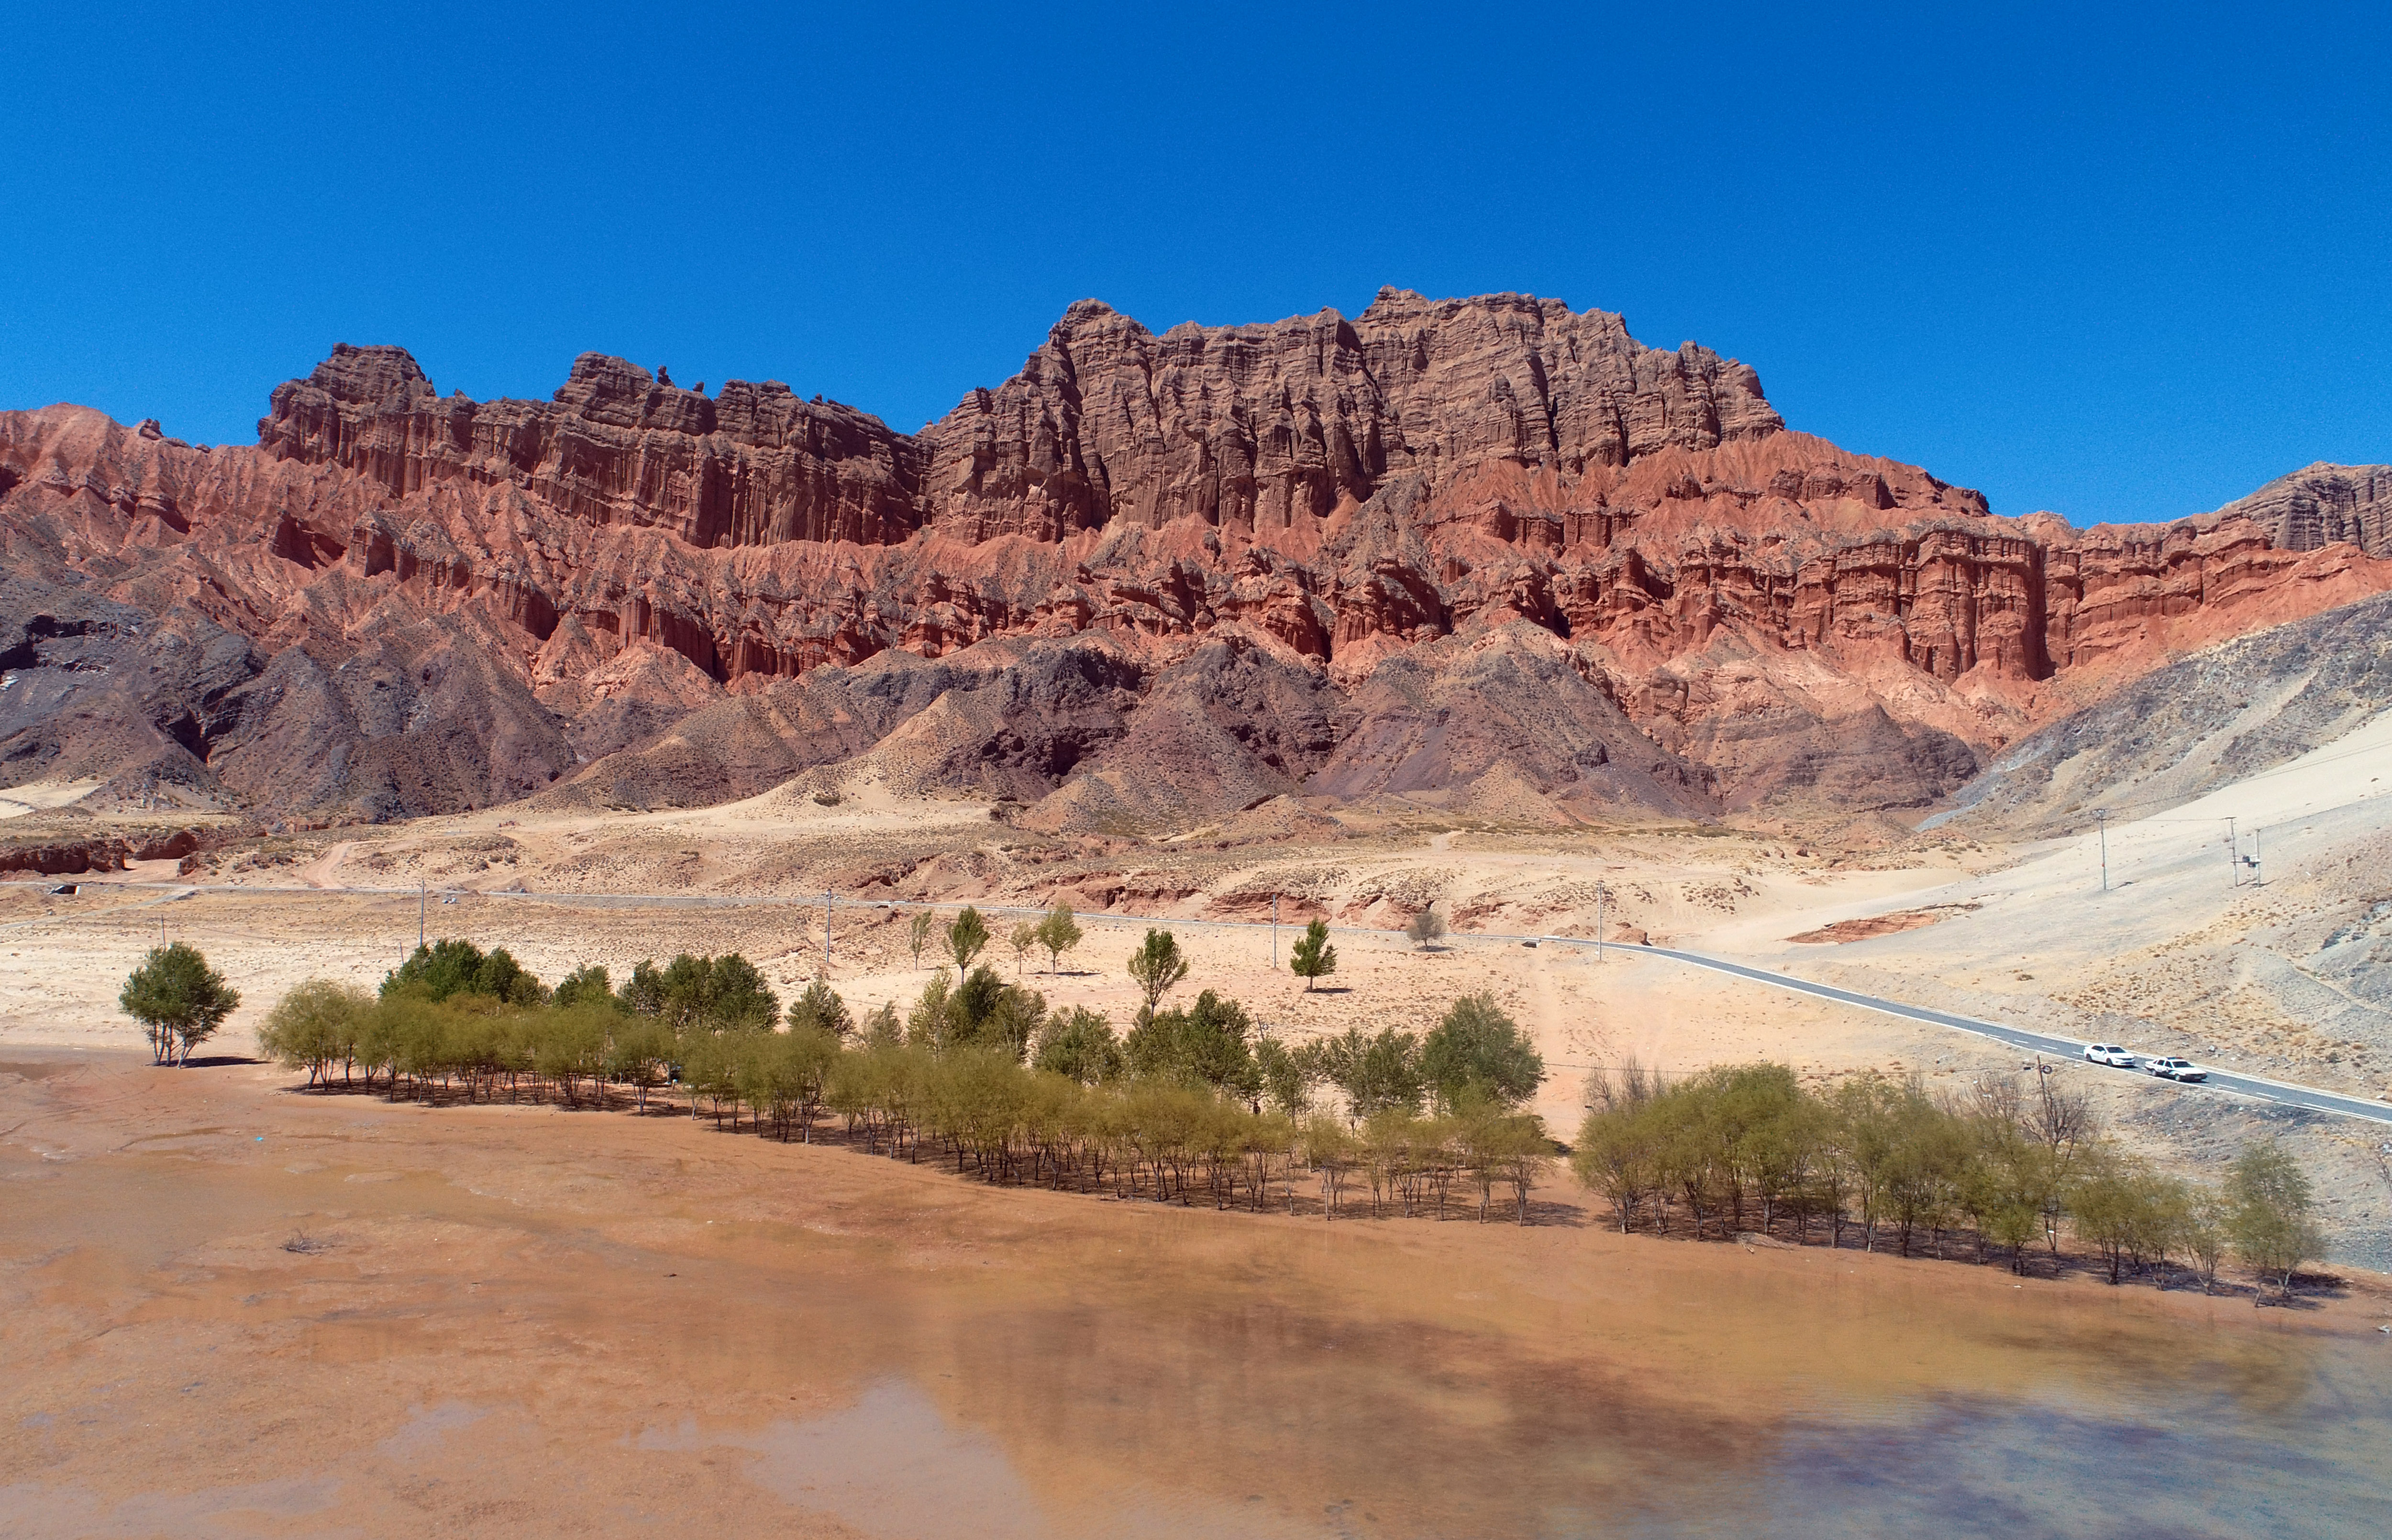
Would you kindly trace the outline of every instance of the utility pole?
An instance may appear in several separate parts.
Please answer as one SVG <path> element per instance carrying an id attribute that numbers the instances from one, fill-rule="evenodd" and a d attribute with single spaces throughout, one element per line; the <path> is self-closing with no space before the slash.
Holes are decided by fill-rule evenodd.
<path id="1" fill-rule="evenodd" d="M 2106 809 L 2096 810 L 2097 827 L 2099 832 L 2100 879 L 2100 890 L 2105 893 L 2109 890 L 2106 856 Z"/>
<path id="2" fill-rule="evenodd" d="M 2240 865 L 2239 840 L 2235 827 L 2235 819 L 2230 817 L 2227 820 L 2229 826 L 2230 874 L 2233 886 L 2240 888 Z"/>
<path id="3" fill-rule="evenodd" d="M 1598 879 L 1595 897 L 1597 908 L 1595 942 L 1596 946 L 1595 960 L 1599 965 L 1603 960 L 1605 938 L 1604 909 L 1606 893 L 1606 886 Z"/>

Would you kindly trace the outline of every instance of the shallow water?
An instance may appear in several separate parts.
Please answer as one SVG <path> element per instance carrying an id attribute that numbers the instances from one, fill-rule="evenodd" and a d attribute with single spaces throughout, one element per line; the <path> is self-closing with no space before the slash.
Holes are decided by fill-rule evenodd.
<path id="1" fill-rule="evenodd" d="M 626 1533 L 713 1525 L 871 1536 L 2004 1535 L 2376 1535 L 2392 1476 L 2392 1337 L 2232 1301 L 2012 1283 L 1994 1269 L 1632 1240 L 1569 1228 L 1290 1221 L 977 1187 L 924 1167 L 722 1135 L 677 1120 L 274 1100 L 95 1075 L 0 1088 L 0 1534 Z"/>
<path id="2" fill-rule="evenodd" d="M 709 1439 L 757 1455 L 753 1478 L 790 1501 L 833 1513 L 867 1534 L 1430 1535 L 2360 1535 L 2384 1534 L 2392 1430 L 2385 1352 L 2330 1352 L 2290 1339 L 2257 1355 L 2200 1360 L 2155 1380 L 2140 1355 L 2022 1347 L 1996 1388 L 1972 1370 L 1980 1347 L 1956 1325 L 1953 1355 L 1913 1363 L 1913 1387 L 1899 1391 L 1788 1388 L 1776 1403 L 1727 1415 L 1678 1402 L 1683 1382 L 1638 1386 L 1642 1367 L 1580 1361 L 1540 1378 L 1453 1340 L 1391 1352 L 1387 1343 L 1292 1344 L 1280 1334 L 1201 1333 L 1202 1365 L 1164 1371 L 1152 1352 L 1120 1352 L 1102 1321 L 1083 1321 L 1076 1350 L 1057 1339 L 1054 1322 L 998 1317 L 977 1323 L 997 1341 L 962 1358 L 961 1384 L 890 1375 L 828 1416 L 708 1434 L 695 1419 L 643 1431 L 642 1447 L 693 1447 Z"/>

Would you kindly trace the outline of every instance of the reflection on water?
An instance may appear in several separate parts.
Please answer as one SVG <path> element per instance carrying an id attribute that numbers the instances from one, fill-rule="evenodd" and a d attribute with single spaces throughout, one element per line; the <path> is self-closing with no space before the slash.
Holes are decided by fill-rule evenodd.
<path id="1" fill-rule="evenodd" d="M 987 1434 L 952 1425 L 927 1395 L 907 1381 L 874 1383 L 848 1408 L 806 1421 L 776 1420 L 759 1430 L 701 1431 L 696 1419 L 643 1432 L 633 1443 L 642 1451 L 678 1452 L 721 1447 L 744 1449 L 757 1456 L 747 1478 L 795 1507 L 830 1515 L 863 1534 L 891 1539 L 968 1531 L 977 1540 L 1029 1540 L 1097 1533 L 1125 1536 L 1298 1535 L 1308 1532 L 1248 1505 L 1224 1505 L 1187 1495 L 1142 1491 L 1126 1471 L 1121 1484 L 1093 1503 L 1037 1493 L 1020 1477 L 998 1443 Z"/>
<path id="2" fill-rule="evenodd" d="M 594 1150 L 580 1120 L 424 1118 L 365 1136 L 333 1106 L 305 1150 L 105 1138 L 70 1159 L 0 1142 L 0 1534 L 316 1533 L 325 1507 L 363 1534 L 430 1533 L 422 1505 L 453 1493 L 456 1533 L 496 1494 L 554 1505 L 555 1533 L 602 1533 L 722 1493 L 741 1520 L 780 1534 L 812 1514 L 862 1536 L 1911 1536 L 2381 1534 L 2392 1435 L 2392 1339 L 2297 1330 L 2294 1316 L 2150 1293 L 2021 1288 L 1990 1270 L 1429 1223 L 1325 1225 L 976 1189 L 895 1164 L 633 1125 Z M 155 1451 L 214 1448 L 214 1457 L 157 1461 Z"/>
<path id="3" fill-rule="evenodd" d="M 1709 1267 L 1716 1253 L 1653 1247 L 1633 1255 L 1670 1285 L 1645 1300 L 1608 1290 L 1582 1306 L 1457 1323 L 1434 1308 L 1450 1291 L 1415 1274 L 1367 1285 L 1343 1258 L 1335 1301 L 1310 1293 L 1306 1270 L 1285 1258 L 1268 1291 L 1233 1301 L 1190 1270 L 1112 1293 L 1104 1303 L 1043 1306 L 982 1316 L 925 1356 L 954 1369 L 930 1390 L 963 1424 L 992 1430 L 1041 1492 L 1103 1488 L 1106 1472 L 1162 1472 L 1208 1505 L 1177 1516 L 1182 1533 L 1211 1532 L 1215 1503 L 1250 1493 L 1291 1533 L 1411 1535 L 1665 1535 L 2377 1534 L 2392 1460 L 2391 1346 L 2152 1314 L 2106 1296 L 2015 1302 L 2008 1291 L 1958 1298 L 1933 1286 L 1837 1295 L 1784 1277 L 1766 1287 Z M 1133 1493 L 1141 1512 L 1156 1504 L 1150 1484 Z"/>
<path id="4" fill-rule="evenodd" d="M 755 1456 L 747 1478 L 787 1502 L 873 1536 L 959 1534 L 993 1540 L 1091 1535 L 1918 1536 L 2381 1535 L 2392 1414 L 2377 1363 L 2306 1357 L 2297 1394 L 2272 1378 L 2256 1405 L 2231 1384 L 2127 1400 L 2126 1416 L 2089 1416 L 2033 1399 L 1966 1400 L 1966 1391 L 1806 1409 L 1755 1430 L 1668 1413 L 1654 1402 L 1588 1395 L 1584 1380 L 1488 1423 L 1468 1400 L 1388 1401 L 1382 1376 L 1419 1372 L 1417 1360 L 1358 1354 L 1294 1397 L 1236 1372 L 1235 1348 L 1225 1358 L 1250 1398 L 1157 1380 L 1085 1401 L 1093 1380 L 1030 1372 L 1018 1388 L 1046 1421 L 977 1427 L 944 1408 L 974 1399 L 972 1386 L 880 1379 L 835 1413 L 752 1428 L 703 1428 L 695 1418 L 644 1430 L 633 1443 L 642 1451 L 739 1448 Z M 1180 1447 L 1169 1456 L 1147 1443 L 1159 1420 L 1177 1420 Z M 1240 1430 L 1259 1428 L 1276 1458 L 1257 1462 Z M 1015 1321 L 1007 1335 L 1034 1347 L 1040 1333 Z M 1060 1439 L 1077 1457 L 1067 1471 L 1053 1459 Z"/>
<path id="5" fill-rule="evenodd" d="M 1765 1516 L 1752 1533 L 1770 1535 L 1909 1536 L 1930 1531 L 1952 1536 L 2126 1536 L 2378 1535 L 2386 1533 L 2386 1407 L 2379 1395 L 2364 1421 L 2346 1421 L 2328 1392 L 2295 1416 L 2254 1420 L 2228 1402 L 2151 1407 L 2147 1418 L 2126 1423 L 2077 1417 L 2049 1406 L 1931 1407 L 1896 1425 L 1822 1424 L 1791 1429 L 1762 1473 Z"/>

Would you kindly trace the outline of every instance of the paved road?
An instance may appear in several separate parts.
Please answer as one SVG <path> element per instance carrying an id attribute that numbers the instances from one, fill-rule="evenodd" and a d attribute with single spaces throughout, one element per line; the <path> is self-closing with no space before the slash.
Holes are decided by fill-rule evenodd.
<path id="1" fill-rule="evenodd" d="M 1773 987 L 1992 1039 L 2013 1046 L 2072 1059 L 2080 1058 L 2084 1042 L 1890 1001 L 1708 955 L 1668 948 L 1609 943 L 1605 950 L 1663 958 Z M 2292 1107 L 2392 1125 L 2392 1105 L 2213 1068 L 2206 1085 Z M 815 896 L 775 898 L 677 894 L 588 894 L 449 888 L 447 895 L 604 907 L 641 905 L 725 907 L 755 905 L 812 906 L 822 901 Z M 124 883 L 100 885 L 110 888 L 154 886 L 171 890 L 152 904 L 200 892 L 293 897 L 305 895 L 414 896 L 419 889 L 357 886 L 268 887 L 263 886 Z M 1091 912 L 1082 919 L 1120 924 L 1156 924 L 1180 927 L 1268 930 L 1268 921 L 1194 920 Z M 1448 938 L 1453 942 L 1535 943 L 1592 950 L 1592 939 L 1474 932 Z M 958 909 L 964 900 L 930 901 L 833 898 L 834 908 Z M 1040 907 L 982 904 L 984 913 L 1040 914 Z M 1393 939 L 1393 931 L 1338 926 L 1332 929 Z M 28 920 L 9 928 L 56 922 Z M 1281 922 L 1292 934 L 1302 928 L 1296 923 Z"/>
<path id="2" fill-rule="evenodd" d="M 1658 947 L 1612 948 L 1667 958 L 1768 985 L 1900 1017 L 1980 1035 L 2015 1046 L 2070 1058 L 2081 1056 L 2084 1042 L 1880 999 L 1786 975 L 1696 953 Z M 2392 1105 L 2211 1068 L 2207 1085 L 2286 1106 L 2392 1124 Z"/>

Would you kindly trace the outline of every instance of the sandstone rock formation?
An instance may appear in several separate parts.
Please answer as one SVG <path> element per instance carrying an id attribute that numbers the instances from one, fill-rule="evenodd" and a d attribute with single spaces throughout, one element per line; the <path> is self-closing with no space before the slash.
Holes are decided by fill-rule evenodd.
<path id="1" fill-rule="evenodd" d="M 2335 541 L 2352 544 L 2376 557 L 2392 556 L 2392 465 L 2343 466 L 2319 462 L 2267 485 L 2219 511 L 2221 515 L 2246 517 L 2268 531 L 2275 543 L 2285 549 L 2307 551 Z"/>
<path id="2" fill-rule="evenodd" d="M 2375 482 L 2287 477 L 2240 507 L 2167 525 L 2075 530 L 2054 517 L 1994 518 L 1978 494 L 1785 428 L 1751 369 L 1696 346 L 1644 348 L 1616 316 L 1513 295 L 1438 302 L 1390 290 L 1361 314 L 1155 333 L 1094 301 L 1072 305 L 1017 375 L 915 435 L 773 382 L 688 391 L 624 360 L 585 354 L 550 402 L 444 398 L 403 349 L 346 347 L 274 394 L 255 446 L 202 448 L 72 407 L 0 414 L 0 543 L 13 581 L 1 608 L 0 782 L 112 775 L 111 795 L 377 819 L 528 795 L 639 806 L 741 796 L 823 765 L 864 763 L 913 789 L 968 789 L 1025 804 L 1032 824 L 1164 826 L 1291 795 L 1533 818 L 1847 813 L 1927 805 L 1974 774 L 1983 756 L 2187 649 L 2392 589 Z"/>

